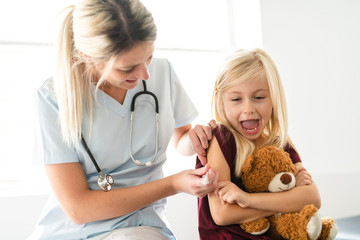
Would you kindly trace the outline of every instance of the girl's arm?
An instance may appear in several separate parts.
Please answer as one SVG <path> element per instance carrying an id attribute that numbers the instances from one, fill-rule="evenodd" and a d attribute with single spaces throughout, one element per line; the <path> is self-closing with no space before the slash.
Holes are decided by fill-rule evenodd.
<path id="1" fill-rule="evenodd" d="M 77 224 L 82 224 L 88 222 L 113 218 L 133 212 L 161 199 L 175 194 L 179 192 L 184 192 L 192 194 L 199 197 L 203 197 L 210 191 L 215 190 L 215 185 L 203 185 L 201 176 L 209 170 L 208 166 L 194 170 L 187 170 L 162 179 L 136 186 L 118 189 L 113 189 L 108 192 L 101 190 L 90 190 L 83 170 L 80 163 L 65 163 L 61 164 L 53 164 L 45 165 L 46 172 L 48 176 L 50 184 L 57 198 L 65 213 L 69 216 L 71 220 Z"/>
<path id="2" fill-rule="evenodd" d="M 257 219 L 257 218 L 269 216 L 274 214 L 275 212 L 271 211 L 261 210 L 253 208 L 245 208 L 241 207 L 237 204 L 226 204 L 217 196 L 215 192 L 208 193 L 209 204 L 211 213 L 213 219 L 217 225 L 224 225 L 237 224 Z M 215 137 L 211 140 L 207 155 L 208 163 L 213 169 L 218 172 L 219 176 L 219 181 L 231 181 L 231 174 L 230 169 L 224 156 L 219 146 L 217 139 Z"/>
<path id="3" fill-rule="evenodd" d="M 266 210 L 285 213 L 290 212 L 299 212 L 305 205 L 310 204 L 314 204 L 315 207 L 320 208 L 321 204 L 320 196 L 317 188 L 314 182 L 308 185 L 296 187 L 288 191 L 283 192 L 271 193 L 249 193 L 245 192 L 234 185 L 233 183 L 224 181 L 218 184 L 219 190 L 216 192 L 223 202 L 228 203 L 235 203 L 242 207 L 247 208 L 255 208 L 261 210 Z"/>
<path id="4" fill-rule="evenodd" d="M 311 184 L 313 181 L 312 177 L 308 171 L 303 167 L 302 162 L 299 162 L 295 164 L 296 172 L 295 176 L 296 178 L 296 186 L 300 186 L 307 185 Z"/>
<path id="5" fill-rule="evenodd" d="M 219 171 L 219 181 L 223 181 L 218 184 L 219 190 L 214 193 L 209 194 L 209 200 L 211 212 L 214 219 L 220 219 L 218 223 L 227 224 L 234 224 L 255 219 L 259 217 L 272 215 L 277 212 L 298 212 L 307 204 L 313 204 L 319 208 L 321 204 L 319 193 L 315 183 L 299 186 L 289 191 L 277 193 L 247 193 L 243 191 L 234 184 L 230 182 L 230 170 L 226 161 L 216 140 L 210 146 L 208 157 L 210 164 L 215 170 Z M 304 172 L 296 176 L 304 176 Z"/>

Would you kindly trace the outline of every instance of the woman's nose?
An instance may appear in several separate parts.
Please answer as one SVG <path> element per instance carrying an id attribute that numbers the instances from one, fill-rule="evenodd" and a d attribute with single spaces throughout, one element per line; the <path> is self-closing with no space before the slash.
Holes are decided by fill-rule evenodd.
<path id="1" fill-rule="evenodd" d="M 142 64 L 140 65 L 139 65 L 136 73 L 136 77 L 139 79 L 146 80 L 148 80 L 150 75 L 149 74 L 148 69 L 146 64 Z"/>

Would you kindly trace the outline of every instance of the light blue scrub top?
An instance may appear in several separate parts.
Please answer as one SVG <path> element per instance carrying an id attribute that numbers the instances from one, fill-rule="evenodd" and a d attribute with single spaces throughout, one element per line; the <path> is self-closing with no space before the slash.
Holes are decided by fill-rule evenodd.
<path id="1" fill-rule="evenodd" d="M 104 174 L 110 174 L 116 179 L 112 189 L 139 185 L 159 179 L 163 177 L 162 167 L 166 159 L 166 149 L 175 128 L 184 126 L 192 122 L 198 114 L 192 102 L 183 88 L 170 63 L 165 59 L 154 59 L 149 66 L 150 78 L 146 81 L 148 90 L 152 92 L 157 96 L 159 103 L 159 149 L 155 160 L 150 167 L 137 166 L 129 156 L 130 112 L 131 100 L 136 93 L 143 90 L 143 85 L 140 81 L 134 89 L 127 91 L 123 106 L 101 90 L 97 91 L 97 101 L 94 106 L 93 121 L 91 137 L 89 135 L 89 117 L 84 118 L 83 132 L 88 146 Z M 119 228 L 137 226 L 151 226 L 161 228 L 165 236 L 171 239 L 175 239 L 164 216 L 164 209 L 165 199 L 156 202 L 144 208 L 124 216 L 102 221 L 91 222 L 81 225 L 74 224 L 64 213 L 54 195 L 51 195 L 41 215 L 34 233 L 30 239 L 86 239 Z M 58 107 L 52 90 L 53 82 L 50 78 L 39 89 L 37 93 L 37 103 L 39 118 L 39 128 L 36 160 L 44 164 L 79 162 L 84 169 L 90 189 L 100 189 L 97 183 L 98 174 L 88 155 L 82 147 L 75 149 L 69 148 L 62 140 L 58 124 Z M 148 95 L 141 95 L 136 100 L 134 120 L 132 150 L 134 157 L 144 163 L 151 160 L 155 152 L 155 106 L 153 98 Z"/>

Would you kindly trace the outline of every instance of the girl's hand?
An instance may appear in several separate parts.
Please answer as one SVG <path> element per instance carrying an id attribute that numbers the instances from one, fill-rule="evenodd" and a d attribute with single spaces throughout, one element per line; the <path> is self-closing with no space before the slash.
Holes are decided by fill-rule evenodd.
<path id="1" fill-rule="evenodd" d="M 303 164 L 295 164 L 296 171 L 295 175 L 296 181 L 296 186 L 299 186 L 310 185 L 313 181 L 311 174 L 301 165 Z"/>
<path id="2" fill-rule="evenodd" d="M 225 203 L 233 204 L 237 204 L 242 207 L 245 208 L 249 206 L 250 204 L 250 194 L 242 190 L 236 185 L 230 181 L 223 181 L 218 183 L 218 187 L 215 192 L 216 194 L 220 199 L 222 204 L 227 204 Z"/>
<path id="3" fill-rule="evenodd" d="M 188 193 L 201 198 L 205 196 L 209 193 L 214 191 L 217 187 L 218 179 L 218 173 L 208 166 L 210 165 L 205 165 L 204 167 L 193 170 L 186 170 L 174 175 L 176 178 L 175 183 L 175 189 L 179 192 L 183 192 Z M 208 184 L 204 184 L 202 176 L 206 174 L 208 171 Z"/>
<path id="4" fill-rule="evenodd" d="M 217 126 L 216 121 L 212 120 L 207 124 L 209 125 L 197 125 L 193 127 L 193 128 L 189 130 L 189 136 L 194 150 L 198 156 L 199 159 L 204 167 L 207 163 L 206 154 L 206 150 L 209 146 L 209 140 L 211 140 L 213 135 L 212 132 Z"/>

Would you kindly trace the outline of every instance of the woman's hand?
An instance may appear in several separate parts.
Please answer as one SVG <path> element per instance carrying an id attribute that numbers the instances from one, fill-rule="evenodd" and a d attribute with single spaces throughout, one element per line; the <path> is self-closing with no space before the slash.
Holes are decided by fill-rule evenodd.
<path id="1" fill-rule="evenodd" d="M 237 204 L 241 207 L 245 208 L 249 206 L 250 204 L 250 194 L 242 190 L 236 185 L 230 181 L 223 181 L 218 183 L 218 187 L 216 191 L 215 190 L 216 195 L 220 198 L 222 204 L 227 204 L 225 203 L 233 204 Z"/>
<path id="2" fill-rule="evenodd" d="M 200 198 L 205 196 L 209 193 L 214 191 L 217 187 L 218 179 L 218 173 L 211 168 L 207 165 L 204 167 L 192 170 L 186 170 L 174 175 L 175 179 L 175 189 L 179 192 L 185 192 Z M 204 184 L 202 176 L 206 174 L 208 172 L 208 184 Z"/>
<path id="3" fill-rule="evenodd" d="M 217 126 L 217 124 L 215 120 L 211 120 L 208 124 L 209 125 L 197 125 L 191 129 L 189 131 L 189 137 L 192 143 L 193 148 L 196 153 L 197 154 L 199 159 L 204 167 L 207 163 L 206 155 L 206 151 L 209 146 L 209 140 L 211 140 L 213 135 L 212 132 Z"/>
<path id="4" fill-rule="evenodd" d="M 299 163 L 295 164 L 295 166 L 296 171 L 295 174 L 296 182 L 296 186 L 302 186 L 311 184 L 313 181 L 311 174 L 305 169 L 301 163 Z"/>

